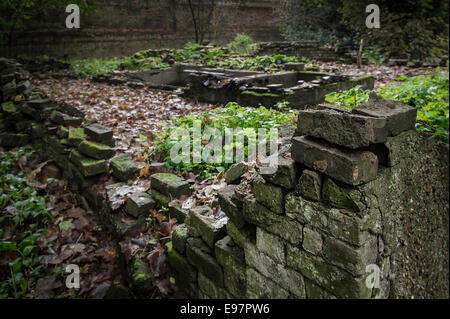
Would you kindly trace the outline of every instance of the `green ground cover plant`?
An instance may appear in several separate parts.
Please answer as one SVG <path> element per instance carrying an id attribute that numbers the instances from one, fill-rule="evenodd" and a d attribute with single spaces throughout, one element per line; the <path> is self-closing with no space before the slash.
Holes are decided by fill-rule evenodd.
<path id="1" fill-rule="evenodd" d="M 36 189 L 28 182 L 23 172 L 17 170 L 18 161 L 23 157 L 30 158 L 34 152 L 30 147 L 24 147 L 14 151 L 0 152 L 0 252 L 4 257 L 0 266 L 0 299 L 9 297 L 20 298 L 25 298 L 33 288 L 44 271 L 44 266 L 40 263 L 42 259 L 41 250 L 37 243 L 39 238 L 45 233 L 45 227 L 52 219 L 46 204 L 45 197 L 38 195 Z M 14 235 L 8 239 L 4 240 L 6 232 Z"/>
<path id="2" fill-rule="evenodd" d="M 154 142 L 154 152 L 163 152 L 165 160 L 169 168 L 173 168 L 176 172 L 184 174 L 191 172 L 199 175 L 204 178 L 211 178 L 224 171 L 237 163 L 226 163 L 224 157 L 225 151 L 230 149 L 243 148 L 246 159 L 248 152 L 248 139 L 245 140 L 245 145 L 239 145 L 235 138 L 231 145 L 226 145 L 223 138 L 222 151 L 222 163 L 208 163 L 203 160 L 199 163 L 173 163 L 170 157 L 170 150 L 181 140 L 171 136 L 171 132 L 176 128 L 185 128 L 189 131 L 191 136 L 194 126 L 194 121 L 199 120 L 201 123 L 202 133 L 208 128 L 215 128 L 224 136 L 225 128 L 236 129 L 240 129 L 250 134 L 260 128 L 266 128 L 268 133 L 271 128 L 279 128 L 283 125 L 289 124 L 293 125 L 296 121 L 296 112 L 288 108 L 286 103 L 279 103 L 274 108 L 258 107 L 260 108 L 243 107 L 236 103 L 232 102 L 223 107 L 204 112 L 200 114 L 194 114 L 175 120 L 174 127 L 166 130 L 157 136 Z M 268 134 L 267 139 L 269 141 L 274 137 Z M 206 145 L 202 144 L 202 153 Z M 191 152 L 193 150 L 191 138 Z M 206 142 L 215 142 L 212 140 Z"/>

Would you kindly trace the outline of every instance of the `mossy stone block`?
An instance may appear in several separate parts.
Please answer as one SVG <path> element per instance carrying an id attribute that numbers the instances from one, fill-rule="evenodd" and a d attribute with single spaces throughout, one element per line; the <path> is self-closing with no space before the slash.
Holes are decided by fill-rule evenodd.
<path id="1" fill-rule="evenodd" d="M 213 256 L 213 252 L 201 239 L 192 237 L 187 239 L 186 250 L 187 259 L 197 270 L 201 272 L 212 281 L 219 287 L 223 287 L 223 273 L 222 269 Z"/>
<path id="2" fill-rule="evenodd" d="M 142 215 L 149 215 L 149 210 L 155 208 L 156 203 L 150 195 L 144 192 L 139 192 L 131 195 L 127 199 L 125 207 L 125 211 L 129 214 L 135 217 Z"/>
<path id="3" fill-rule="evenodd" d="M 186 226 L 187 225 L 181 224 L 174 230 L 172 234 L 172 238 L 173 248 L 174 248 L 179 252 L 183 254 L 185 251 L 186 243 L 188 236 L 188 232 Z"/>
<path id="4" fill-rule="evenodd" d="M 297 190 L 299 194 L 307 199 L 315 201 L 320 201 L 321 197 L 322 180 L 322 176 L 317 172 L 305 169 L 302 174 L 297 185 Z"/>
<path id="5" fill-rule="evenodd" d="M 120 181 L 125 182 L 129 180 L 134 179 L 139 174 L 139 169 L 136 163 L 134 162 L 129 154 L 121 154 L 111 159 L 110 164 L 111 173 L 114 177 Z"/>
<path id="6" fill-rule="evenodd" d="M 190 195 L 191 193 L 190 186 L 188 182 L 182 178 L 174 174 L 168 173 L 156 173 L 151 176 L 151 185 L 152 189 L 155 189 L 165 195 L 174 198 L 178 198 L 184 195 Z"/>
<path id="7" fill-rule="evenodd" d="M 178 250 L 173 249 L 172 242 L 168 242 L 166 245 L 167 256 L 167 260 L 169 264 L 173 274 L 175 278 L 177 287 L 185 290 L 197 281 L 197 271 L 188 261 L 184 256 L 177 251 Z"/>
<path id="8" fill-rule="evenodd" d="M 99 159 L 108 159 L 115 155 L 115 150 L 108 146 L 107 145 L 95 142 L 84 140 L 78 146 L 78 148 L 79 152 L 83 154 L 92 158 Z"/>
<path id="9" fill-rule="evenodd" d="M 85 137 L 84 130 L 83 128 L 72 128 L 68 130 L 67 136 L 67 140 L 69 144 L 73 146 L 77 146 L 83 141 Z M 64 129 L 60 129 L 61 134 L 64 135 L 65 135 L 65 131 Z M 62 127 L 64 126 L 59 126 Z"/>
<path id="10" fill-rule="evenodd" d="M 86 177 L 104 173 L 106 172 L 106 161 L 104 160 L 93 159 L 87 158 L 82 155 L 76 150 L 71 150 L 71 161 L 78 167 L 82 174 Z"/>

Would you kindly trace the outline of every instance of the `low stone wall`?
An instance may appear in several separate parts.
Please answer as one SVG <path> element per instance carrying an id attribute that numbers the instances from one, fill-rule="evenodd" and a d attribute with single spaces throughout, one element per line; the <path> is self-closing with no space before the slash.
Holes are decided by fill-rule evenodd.
<path id="1" fill-rule="evenodd" d="M 260 55 L 269 54 L 276 54 L 274 53 L 284 54 L 290 56 L 295 56 L 318 60 L 321 61 L 340 61 L 344 63 L 352 63 L 356 62 L 356 57 L 352 53 L 351 47 L 342 47 L 334 48 L 321 45 L 319 42 L 311 41 L 297 42 L 299 41 L 276 41 L 272 42 L 266 42 L 258 43 L 259 48 L 256 54 Z"/>
<path id="2" fill-rule="evenodd" d="M 214 298 L 449 298 L 448 179 L 448 146 L 429 136 L 420 135 L 413 130 L 417 110 L 404 104 L 371 96 L 369 102 L 359 106 L 351 113 L 323 110 L 299 111 L 298 136 L 292 138 L 291 157 L 280 157 L 276 173 L 255 175 L 249 189 L 243 185 L 229 185 L 219 192 L 219 205 L 229 218 L 226 225 L 217 222 L 213 210 L 205 206 L 189 210 L 185 223 L 176 230 L 168 247 L 168 260 L 178 285 L 193 297 Z"/>

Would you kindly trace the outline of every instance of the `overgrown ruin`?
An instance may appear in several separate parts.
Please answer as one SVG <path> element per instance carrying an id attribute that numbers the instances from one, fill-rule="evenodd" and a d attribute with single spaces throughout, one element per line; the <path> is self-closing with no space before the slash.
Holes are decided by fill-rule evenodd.
<path id="1" fill-rule="evenodd" d="M 268 174 L 258 172 L 264 161 L 258 164 L 255 174 L 244 180 L 245 164 L 237 165 L 225 174 L 226 186 L 220 189 L 218 203 L 187 209 L 172 200 L 191 194 L 190 182 L 167 171 L 164 165 L 153 162 L 150 191 L 139 179 L 139 166 L 126 154 L 116 154 L 114 137 L 111 129 L 85 119 L 85 114 L 72 106 L 50 100 L 30 86 L 29 74 L 15 61 L 0 59 L 0 76 L 2 88 L 1 146 L 10 147 L 31 143 L 42 147 L 42 155 L 53 160 L 83 202 L 101 217 L 108 231 L 119 239 L 142 228 L 150 209 L 164 206 L 179 224 L 166 246 L 168 263 L 176 285 L 193 298 L 449 298 L 448 147 L 434 137 L 414 132 L 416 110 L 409 106 L 372 95 L 370 100 L 348 112 L 319 107 L 300 111 L 296 133 L 283 138 L 276 173 Z M 161 85 L 191 84 L 186 94 L 208 102 L 223 103 L 231 100 L 248 105 L 268 104 L 286 100 L 295 108 L 318 104 L 326 93 L 360 84 L 368 88 L 373 88 L 373 77 L 356 79 L 325 74 L 299 71 L 270 74 L 244 71 L 212 70 L 191 65 L 177 65 L 168 70 L 133 74 L 130 78 Z M 137 255 L 127 263 L 128 281 L 132 290 L 144 295 L 152 285 L 152 271 Z M 97 184 L 108 172 L 117 182 L 101 190 Z M 14 100 L 17 94 L 23 95 L 23 99 Z M 221 214 L 213 214 L 220 207 Z"/>

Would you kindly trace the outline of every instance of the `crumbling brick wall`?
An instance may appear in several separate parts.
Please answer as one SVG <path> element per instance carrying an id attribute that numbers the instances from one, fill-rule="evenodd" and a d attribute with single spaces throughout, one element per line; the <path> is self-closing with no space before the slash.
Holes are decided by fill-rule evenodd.
<path id="1" fill-rule="evenodd" d="M 292 138 L 291 158 L 280 158 L 276 173 L 255 175 L 250 191 L 238 185 L 229 185 L 219 192 L 219 205 L 229 218 L 226 226 L 217 224 L 208 207 L 190 209 L 185 223 L 174 232 L 172 243 L 168 245 L 168 260 L 178 285 L 193 297 L 212 298 L 448 298 L 448 225 L 448 147 L 433 137 L 418 134 L 413 130 L 417 110 L 404 104 L 372 96 L 368 103 L 356 107 L 351 113 L 328 110 L 308 110 L 299 112 L 298 135 Z"/>

